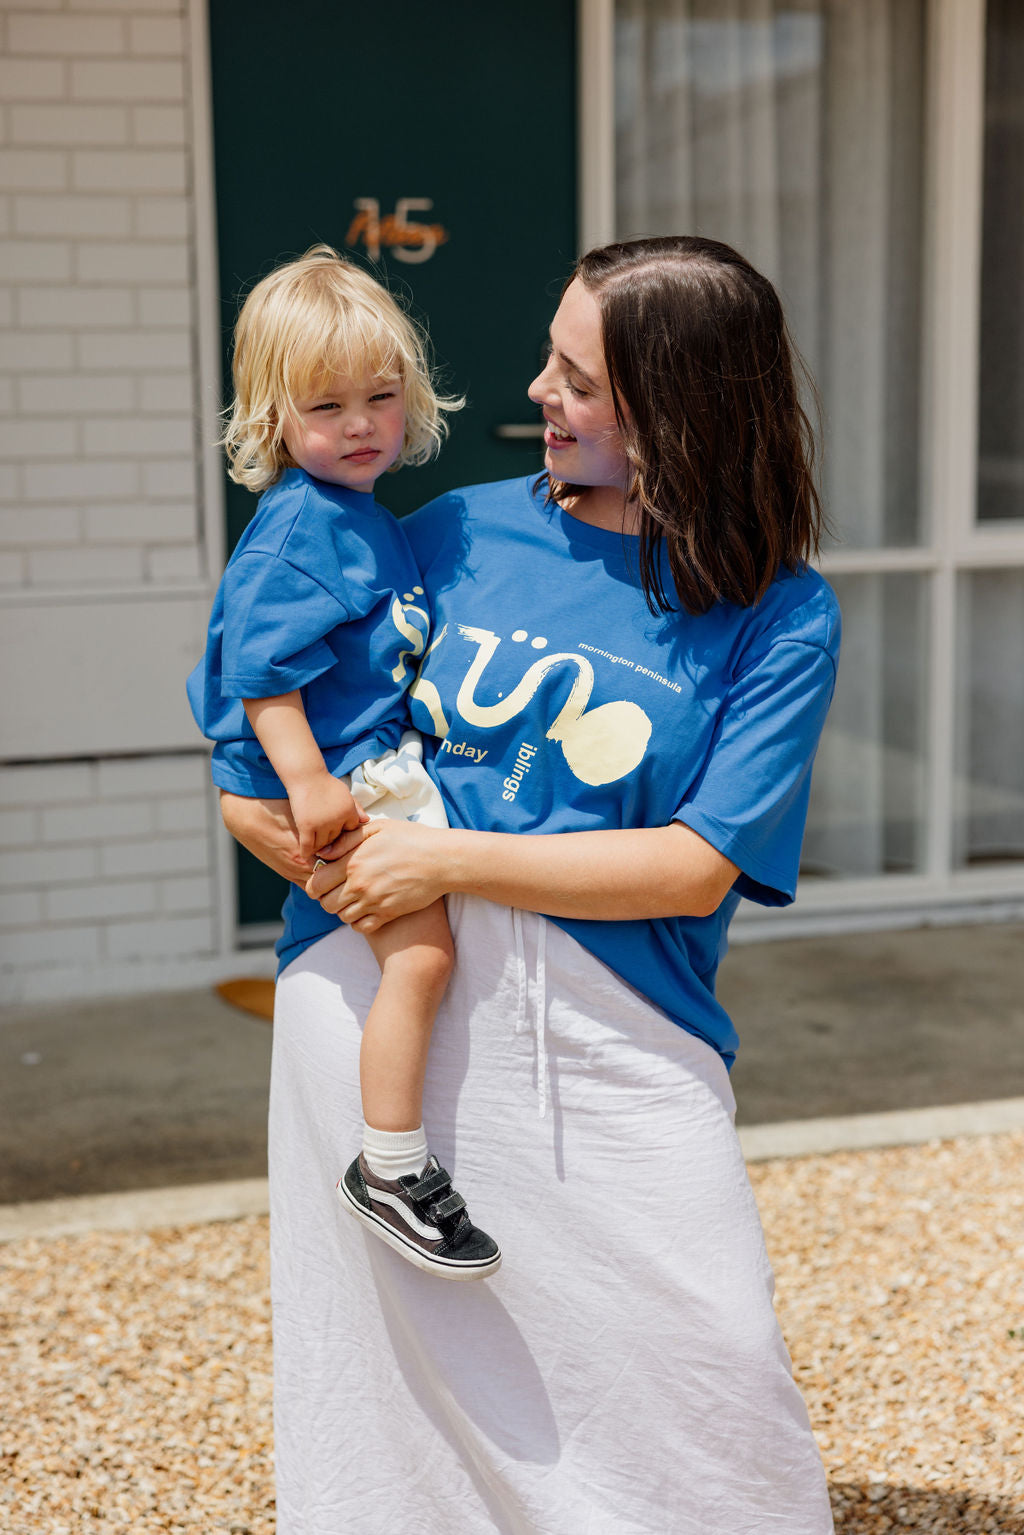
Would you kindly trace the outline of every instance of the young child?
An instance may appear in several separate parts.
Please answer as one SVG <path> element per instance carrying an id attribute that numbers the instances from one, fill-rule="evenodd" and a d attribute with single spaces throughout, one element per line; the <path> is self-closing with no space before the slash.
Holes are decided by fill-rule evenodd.
<path id="1" fill-rule="evenodd" d="M 448 825 L 439 794 L 423 768 L 419 738 L 407 728 L 408 660 L 423 653 L 428 625 L 417 568 L 400 525 L 372 499 L 376 479 L 391 467 L 424 461 L 437 451 L 446 429 L 443 413 L 462 403 L 435 395 L 421 337 L 385 288 L 328 247 L 320 245 L 255 284 L 236 325 L 233 370 L 235 398 L 223 440 L 234 480 L 263 495 L 225 571 L 214 603 L 205 658 L 188 679 L 189 700 L 200 729 L 215 742 L 212 777 L 218 786 L 249 797 L 287 798 L 308 867 L 336 838 L 374 816 L 391 816 Z M 367 938 L 382 974 L 365 1026 L 360 1057 L 364 1147 L 336 1187 L 347 1208 L 411 1263 L 449 1279 L 475 1279 L 496 1272 L 502 1257 L 493 1239 L 472 1224 L 460 1195 L 429 1150 L 422 1125 L 422 1092 L 431 1027 L 454 961 L 443 901 L 397 919 Z"/>

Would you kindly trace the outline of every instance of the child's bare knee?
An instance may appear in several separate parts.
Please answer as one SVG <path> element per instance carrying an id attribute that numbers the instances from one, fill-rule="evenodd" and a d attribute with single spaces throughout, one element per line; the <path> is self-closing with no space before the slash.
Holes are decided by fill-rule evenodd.
<path id="1" fill-rule="evenodd" d="M 451 947 L 432 943 L 417 943 L 395 951 L 385 960 L 383 968 L 387 973 L 400 979 L 406 986 L 415 987 L 418 993 L 440 997 L 448 985 L 454 965 L 454 953 Z"/>

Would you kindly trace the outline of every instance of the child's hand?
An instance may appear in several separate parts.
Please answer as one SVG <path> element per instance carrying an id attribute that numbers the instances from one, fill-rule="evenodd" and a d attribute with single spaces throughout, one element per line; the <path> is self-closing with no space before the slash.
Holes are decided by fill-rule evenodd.
<path id="1" fill-rule="evenodd" d="M 310 860 L 316 852 L 342 835 L 344 831 L 356 829 L 368 819 L 360 809 L 346 785 L 325 771 L 299 785 L 292 785 L 289 800 L 298 833 L 300 856 Z"/>

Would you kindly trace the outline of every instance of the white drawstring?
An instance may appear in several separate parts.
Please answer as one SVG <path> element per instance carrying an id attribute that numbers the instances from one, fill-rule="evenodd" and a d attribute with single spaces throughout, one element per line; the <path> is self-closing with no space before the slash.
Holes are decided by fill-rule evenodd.
<path id="1" fill-rule="evenodd" d="M 518 992 L 515 1031 L 517 1035 L 524 1033 L 527 1025 L 527 974 L 522 915 L 518 909 L 513 908 L 512 913 L 516 955 Z"/>
<path id="2" fill-rule="evenodd" d="M 545 1118 L 547 1101 L 546 1017 L 546 923 L 543 918 L 538 918 L 538 933 L 535 987 L 534 1026 L 536 1042 L 538 1108 L 540 1118 Z M 515 1034 L 522 1034 L 528 1030 L 528 977 L 522 915 L 518 909 L 512 908 L 512 914 L 515 945 L 518 993 Z"/>
<path id="3" fill-rule="evenodd" d="M 546 920 L 539 916 L 536 981 L 537 993 L 535 1004 L 538 1107 L 540 1119 L 545 1117 L 547 1098 L 546 1018 L 545 950 L 546 942 Z"/>

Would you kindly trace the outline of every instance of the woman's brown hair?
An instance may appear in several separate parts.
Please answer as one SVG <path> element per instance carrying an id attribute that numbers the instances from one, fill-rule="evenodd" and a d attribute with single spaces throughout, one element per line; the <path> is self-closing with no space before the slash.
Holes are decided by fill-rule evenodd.
<path id="1" fill-rule="evenodd" d="M 814 435 L 798 396 L 794 357 L 778 296 L 770 282 L 728 245 L 701 237 L 675 236 L 636 240 L 595 249 L 581 257 L 566 285 L 577 279 L 596 297 L 601 311 L 604 353 L 621 433 L 633 478 L 626 494 L 639 514 L 639 578 L 651 612 L 673 610 L 663 579 L 662 543 L 679 603 L 690 613 L 704 613 L 720 599 L 746 607 L 760 600 L 781 567 L 797 570 L 818 549 L 824 518 L 813 479 Z M 550 492 L 558 500 L 582 493 L 584 488 L 553 480 Z"/>

